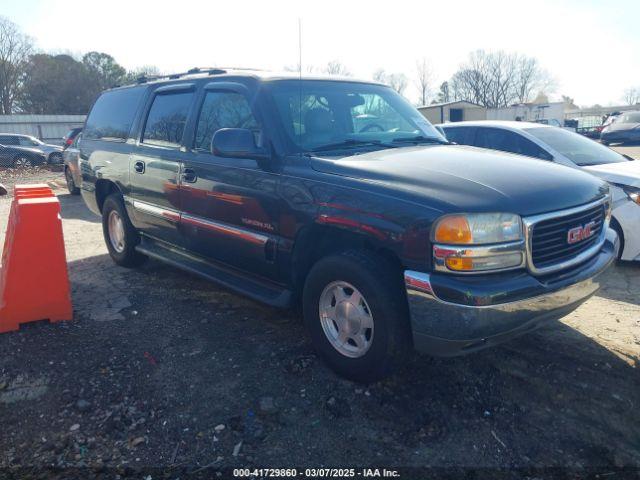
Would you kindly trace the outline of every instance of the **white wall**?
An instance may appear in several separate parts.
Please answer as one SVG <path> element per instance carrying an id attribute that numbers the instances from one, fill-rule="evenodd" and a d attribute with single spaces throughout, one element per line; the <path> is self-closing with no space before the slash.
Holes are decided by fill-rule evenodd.
<path id="1" fill-rule="evenodd" d="M 540 105 L 519 105 L 496 109 L 487 109 L 487 120 L 516 120 L 516 117 L 520 117 L 522 121 L 534 121 L 540 119 L 557 119 L 562 125 L 565 118 L 565 102 L 557 102 Z"/>
<path id="2" fill-rule="evenodd" d="M 41 115 L 17 114 L 15 115 L 0 115 L 0 133 L 11 133 L 29 135 L 36 137 L 45 142 L 60 145 L 62 144 L 62 137 L 72 128 L 84 126 L 85 115 Z"/>

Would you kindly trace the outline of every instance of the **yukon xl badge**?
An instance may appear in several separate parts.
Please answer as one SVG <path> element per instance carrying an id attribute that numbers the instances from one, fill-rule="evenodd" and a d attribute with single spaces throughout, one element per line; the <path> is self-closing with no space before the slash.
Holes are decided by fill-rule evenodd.
<path id="1" fill-rule="evenodd" d="M 576 227 L 569 230 L 567 236 L 567 244 L 573 244 L 589 238 L 595 233 L 592 229 L 598 225 L 595 221 L 591 221 L 583 226 Z"/>

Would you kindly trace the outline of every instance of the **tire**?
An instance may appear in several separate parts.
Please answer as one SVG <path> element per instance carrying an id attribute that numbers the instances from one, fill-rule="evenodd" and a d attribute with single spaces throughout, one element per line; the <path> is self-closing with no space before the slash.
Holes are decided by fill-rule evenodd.
<path id="1" fill-rule="evenodd" d="M 617 220 L 614 219 L 616 218 L 612 218 L 612 220 L 610 224 L 610 227 L 614 229 L 616 232 L 619 238 L 620 246 L 617 257 L 618 262 L 620 262 L 624 249 L 625 242 L 624 237 L 624 235 L 621 227 Z"/>
<path id="2" fill-rule="evenodd" d="M 33 166 L 33 161 L 28 157 L 24 155 L 18 155 L 14 158 L 13 162 L 13 166 L 16 168 L 23 168 Z"/>
<path id="3" fill-rule="evenodd" d="M 75 184 L 71 170 L 67 167 L 66 169 L 65 167 L 65 177 L 68 190 L 71 195 L 78 195 L 80 194 L 80 190 Z"/>
<path id="4" fill-rule="evenodd" d="M 122 198 L 119 194 L 110 194 L 104 202 L 102 212 L 102 221 L 104 238 L 110 255 L 115 263 L 121 266 L 129 268 L 136 267 L 144 263 L 147 257 L 136 251 L 135 247 L 140 243 L 140 237 L 134 226 L 131 223 L 126 212 Z"/>
<path id="5" fill-rule="evenodd" d="M 61 153 L 59 152 L 50 153 L 47 164 L 48 163 L 52 165 L 59 165 L 63 163 L 63 158 Z"/>
<path id="6" fill-rule="evenodd" d="M 355 381 L 365 383 L 376 381 L 390 374 L 406 361 L 413 351 L 407 302 L 396 270 L 389 262 L 375 254 L 363 251 L 348 251 L 323 258 L 313 266 L 306 279 L 303 294 L 303 314 L 305 325 L 317 352 L 336 373 Z M 339 325 L 348 325 L 345 335 Z M 363 302 L 357 300 L 357 293 L 361 294 Z M 341 304 L 340 311 L 334 306 Z M 372 327 L 363 329 L 369 323 Z M 339 295 L 343 300 L 337 301 Z"/>

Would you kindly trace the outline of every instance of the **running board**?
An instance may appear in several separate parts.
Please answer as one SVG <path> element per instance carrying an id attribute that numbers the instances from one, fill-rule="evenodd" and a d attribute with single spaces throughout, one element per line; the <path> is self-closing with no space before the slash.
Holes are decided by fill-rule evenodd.
<path id="1" fill-rule="evenodd" d="M 205 278 L 233 291 L 255 300 L 275 307 L 286 308 L 291 307 L 292 292 L 276 284 L 267 281 L 263 281 L 250 277 L 230 268 L 215 264 L 149 238 L 143 235 L 141 243 L 135 248 L 138 252 L 161 261 L 170 265 Z"/>

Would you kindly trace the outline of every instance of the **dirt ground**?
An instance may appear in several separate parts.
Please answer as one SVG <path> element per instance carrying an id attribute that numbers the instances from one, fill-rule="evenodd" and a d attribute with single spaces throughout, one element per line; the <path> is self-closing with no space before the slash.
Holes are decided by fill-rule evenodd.
<path id="1" fill-rule="evenodd" d="M 107 254 L 99 221 L 81 202 L 61 188 L 56 191 L 60 199 L 75 313 L 72 323 L 26 325 L 18 332 L 0 336 L 0 476 L 57 475 L 61 477 L 146 478 L 232 478 L 232 467 L 315 468 L 319 467 L 400 469 L 401 478 L 582 478 L 597 473 L 601 479 L 636 478 L 640 464 L 640 372 L 640 265 L 618 264 L 607 273 L 605 288 L 564 320 L 504 345 L 464 357 L 445 359 L 417 357 L 399 375 L 366 387 L 338 378 L 315 357 L 297 314 L 263 306 L 152 260 L 136 271 L 114 266 Z M 22 177 L 0 179 L 4 183 L 62 182 L 62 174 L 38 170 Z M 3 236 L 11 198 L 0 198 L 0 230 Z"/>

